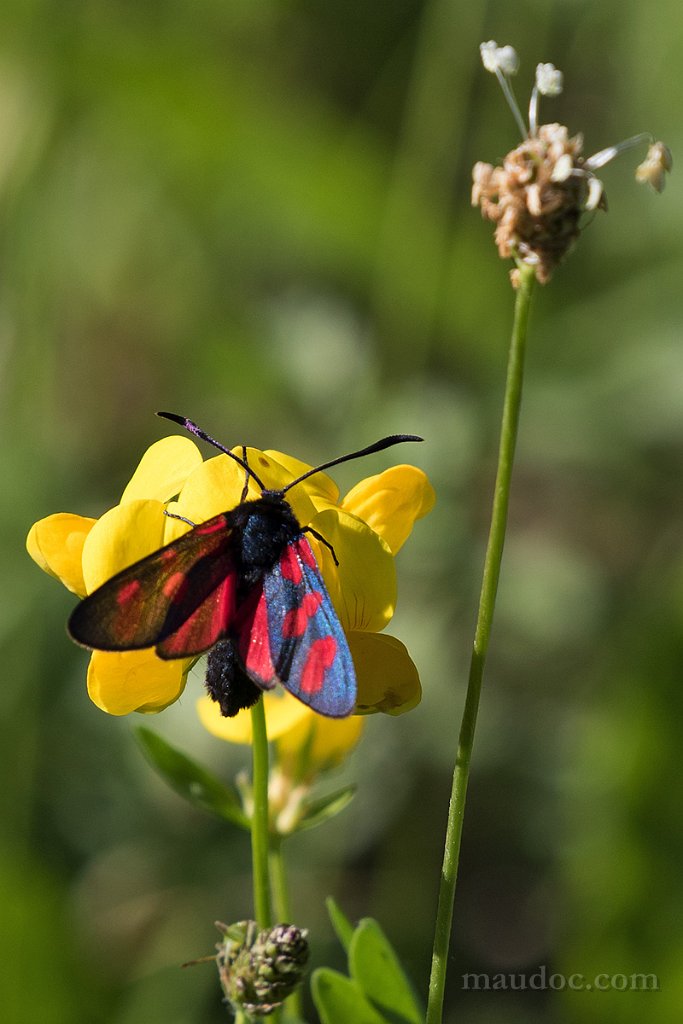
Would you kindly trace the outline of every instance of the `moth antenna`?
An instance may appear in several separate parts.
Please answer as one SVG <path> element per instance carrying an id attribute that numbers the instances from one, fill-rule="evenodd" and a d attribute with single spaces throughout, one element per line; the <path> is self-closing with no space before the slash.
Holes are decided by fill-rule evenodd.
<path id="1" fill-rule="evenodd" d="M 423 438 L 417 435 L 403 434 L 397 434 L 388 436 L 365 448 L 329 461 L 307 471 L 280 491 L 282 495 L 298 483 L 317 473 L 342 463 L 369 455 L 378 452 L 395 445 L 406 442 L 423 442 Z"/>
<path id="2" fill-rule="evenodd" d="M 249 484 L 249 473 L 247 472 L 245 476 L 245 481 L 241 495 L 240 503 L 244 503 L 247 497 Z M 247 449 L 246 445 L 242 445 L 242 458 L 246 466 L 247 464 Z"/>
<path id="3" fill-rule="evenodd" d="M 241 458 L 205 432 L 196 424 L 187 418 L 170 412 L 160 411 L 156 413 L 160 417 L 165 418 L 180 425 L 191 433 L 210 444 L 223 453 L 227 455 L 240 465 L 262 490 L 266 489 L 264 484 L 248 464 L 246 460 L 246 450 L 243 445 L 243 450 L 245 457 Z"/>
<path id="4" fill-rule="evenodd" d="M 329 550 L 336 566 L 339 566 L 339 562 L 333 545 L 328 541 L 317 531 L 309 526 L 303 527 L 303 532 L 309 533 L 313 536 Z"/>
<path id="5" fill-rule="evenodd" d="M 198 525 L 186 517 L 175 513 L 170 512 L 166 509 L 164 509 L 163 514 L 168 517 L 174 519 L 181 521 L 194 528 Z"/>

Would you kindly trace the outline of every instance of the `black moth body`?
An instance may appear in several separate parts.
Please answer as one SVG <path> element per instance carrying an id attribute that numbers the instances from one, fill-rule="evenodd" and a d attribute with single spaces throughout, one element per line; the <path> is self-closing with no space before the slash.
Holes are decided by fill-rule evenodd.
<path id="1" fill-rule="evenodd" d="M 260 499 L 238 505 L 233 513 L 241 524 L 241 562 L 240 583 L 242 592 L 247 582 L 250 588 L 270 569 L 277 563 L 285 546 L 303 532 L 288 502 L 277 492 L 264 491 Z M 258 700 L 262 692 L 243 670 L 237 652 L 235 640 L 230 636 L 218 641 L 208 652 L 205 684 L 208 694 L 219 706 L 224 717 L 233 717 L 241 710 L 251 708 Z"/>

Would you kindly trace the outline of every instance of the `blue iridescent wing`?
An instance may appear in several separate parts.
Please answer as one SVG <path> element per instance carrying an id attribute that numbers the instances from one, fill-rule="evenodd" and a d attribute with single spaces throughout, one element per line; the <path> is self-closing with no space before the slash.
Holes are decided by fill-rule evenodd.
<path id="1" fill-rule="evenodd" d="M 264 576 L 262 590 L 241 629 L 238 646 L 246 672 L 260 686 L 269 690 L 279 681 L 295 696 L 321 714 L 331 717 L 346 717 L 354 710 L 356 699 L 356 679 L 354 665 L 345 635 L 328 593 L 307 539 L 300 535 L 288 543 L 275 567 Z"/>

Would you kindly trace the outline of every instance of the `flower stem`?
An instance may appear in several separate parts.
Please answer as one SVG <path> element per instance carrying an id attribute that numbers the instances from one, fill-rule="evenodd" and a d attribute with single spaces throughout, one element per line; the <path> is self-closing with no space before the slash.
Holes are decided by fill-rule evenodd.
<path id="1" fill-rule="evenodd" d="M 264 705 L 262 696 L 251 710 L 252 729 L 253 785 L 253 813 L 251 829 L 252 864 L 255 918 L 260 929 L 272 927 L 272 920 L 269 870 L 269 824 L 268 801 L 268 779 L 269 765 L 268 742 Z"/>
<path id="2" fill-rule="evenodd" d="M 500 437 L 498 463 L 489 533 L 470 668 L 467 693 L 461 724 L 453 778 L 437 912 L 426 1024 L 441 1024 L 451 927 L 467 788 L 485 661 L 487 653 L 498 585 L 505 536 L 511 479 L 521 403 L 524 361 L 530 303 L 534 279 L 533 268 L 520 263 L 520 275 L 509 354 L 507 376 Z"/>
<path id="3" fill-rule="evenodd" d="M 270 863 L 274 905 L 277 922 L 292 923 L 292 913 L 283 850 L 282 838 L 276 835 L 272 837 L 270 848 Z M 302 1005 L 301 988 L 297 987 L 286 1001 L 286 1011 L 294 1018 L 298 1020 L 302 1018 L 303 1009 Z"/>
<path id="4" fill-rule="evenodd" d="M 273 836 L 270 845 L 270 867 L 276 918 L 278 922 L 291 923 L 292 915 L 282 845 L 282 840 L 280 836 Z"/>

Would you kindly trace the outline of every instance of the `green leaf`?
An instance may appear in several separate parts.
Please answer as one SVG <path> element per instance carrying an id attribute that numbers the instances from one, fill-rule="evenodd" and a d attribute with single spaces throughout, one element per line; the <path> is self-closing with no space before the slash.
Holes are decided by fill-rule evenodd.
<path id="1" fill-rule="evenodd" d="M 250 830 L 250 824 L 242 808 L 238 794 L 233 788 L 223 783 L 204 768 L 176 749 L 155 733 L 143 727 L 139 727 L 134 732 L 146 758 L 170 787 L 196 807 L 210 812 L 245 829 Z"/>
<path id="2" fill-rule="evenodd" d="M 331 794 L 307 803 L 303 816 L 297 825 L 296 831 L 312 828 L 332 818 L 342 811 L 351 802 L 356 790 L 356 785 L 349 785 Z"/>
<path id="3" fill-rule="evenodd" d="M 313 973 L 311 981 L 312 996 L 322 1024 L 387 1024 L 366 999 L 356 982 L 329 968 L 320 968 Z"/>
<path id="4" fill-rule="evenodd" d="M 326 901 L 326 905 L 331 922 L 338 939 L 347 954 L 353 934 L 353 925 L 340 908 L 336 902 L 332 897 L 328 897 Z"/>
<path id="5" fill-rule="evenodd" d="M 367 917 L 360 922 L 353 934 L 349 948 L 349 964 L 351 976 L 370 1001 L 381 1013 L 384 1019 L 392 1024 L 422 1024 L 424 1017 L 416 999 L 411 986 L 391 945 L 377 922 Z"/>

